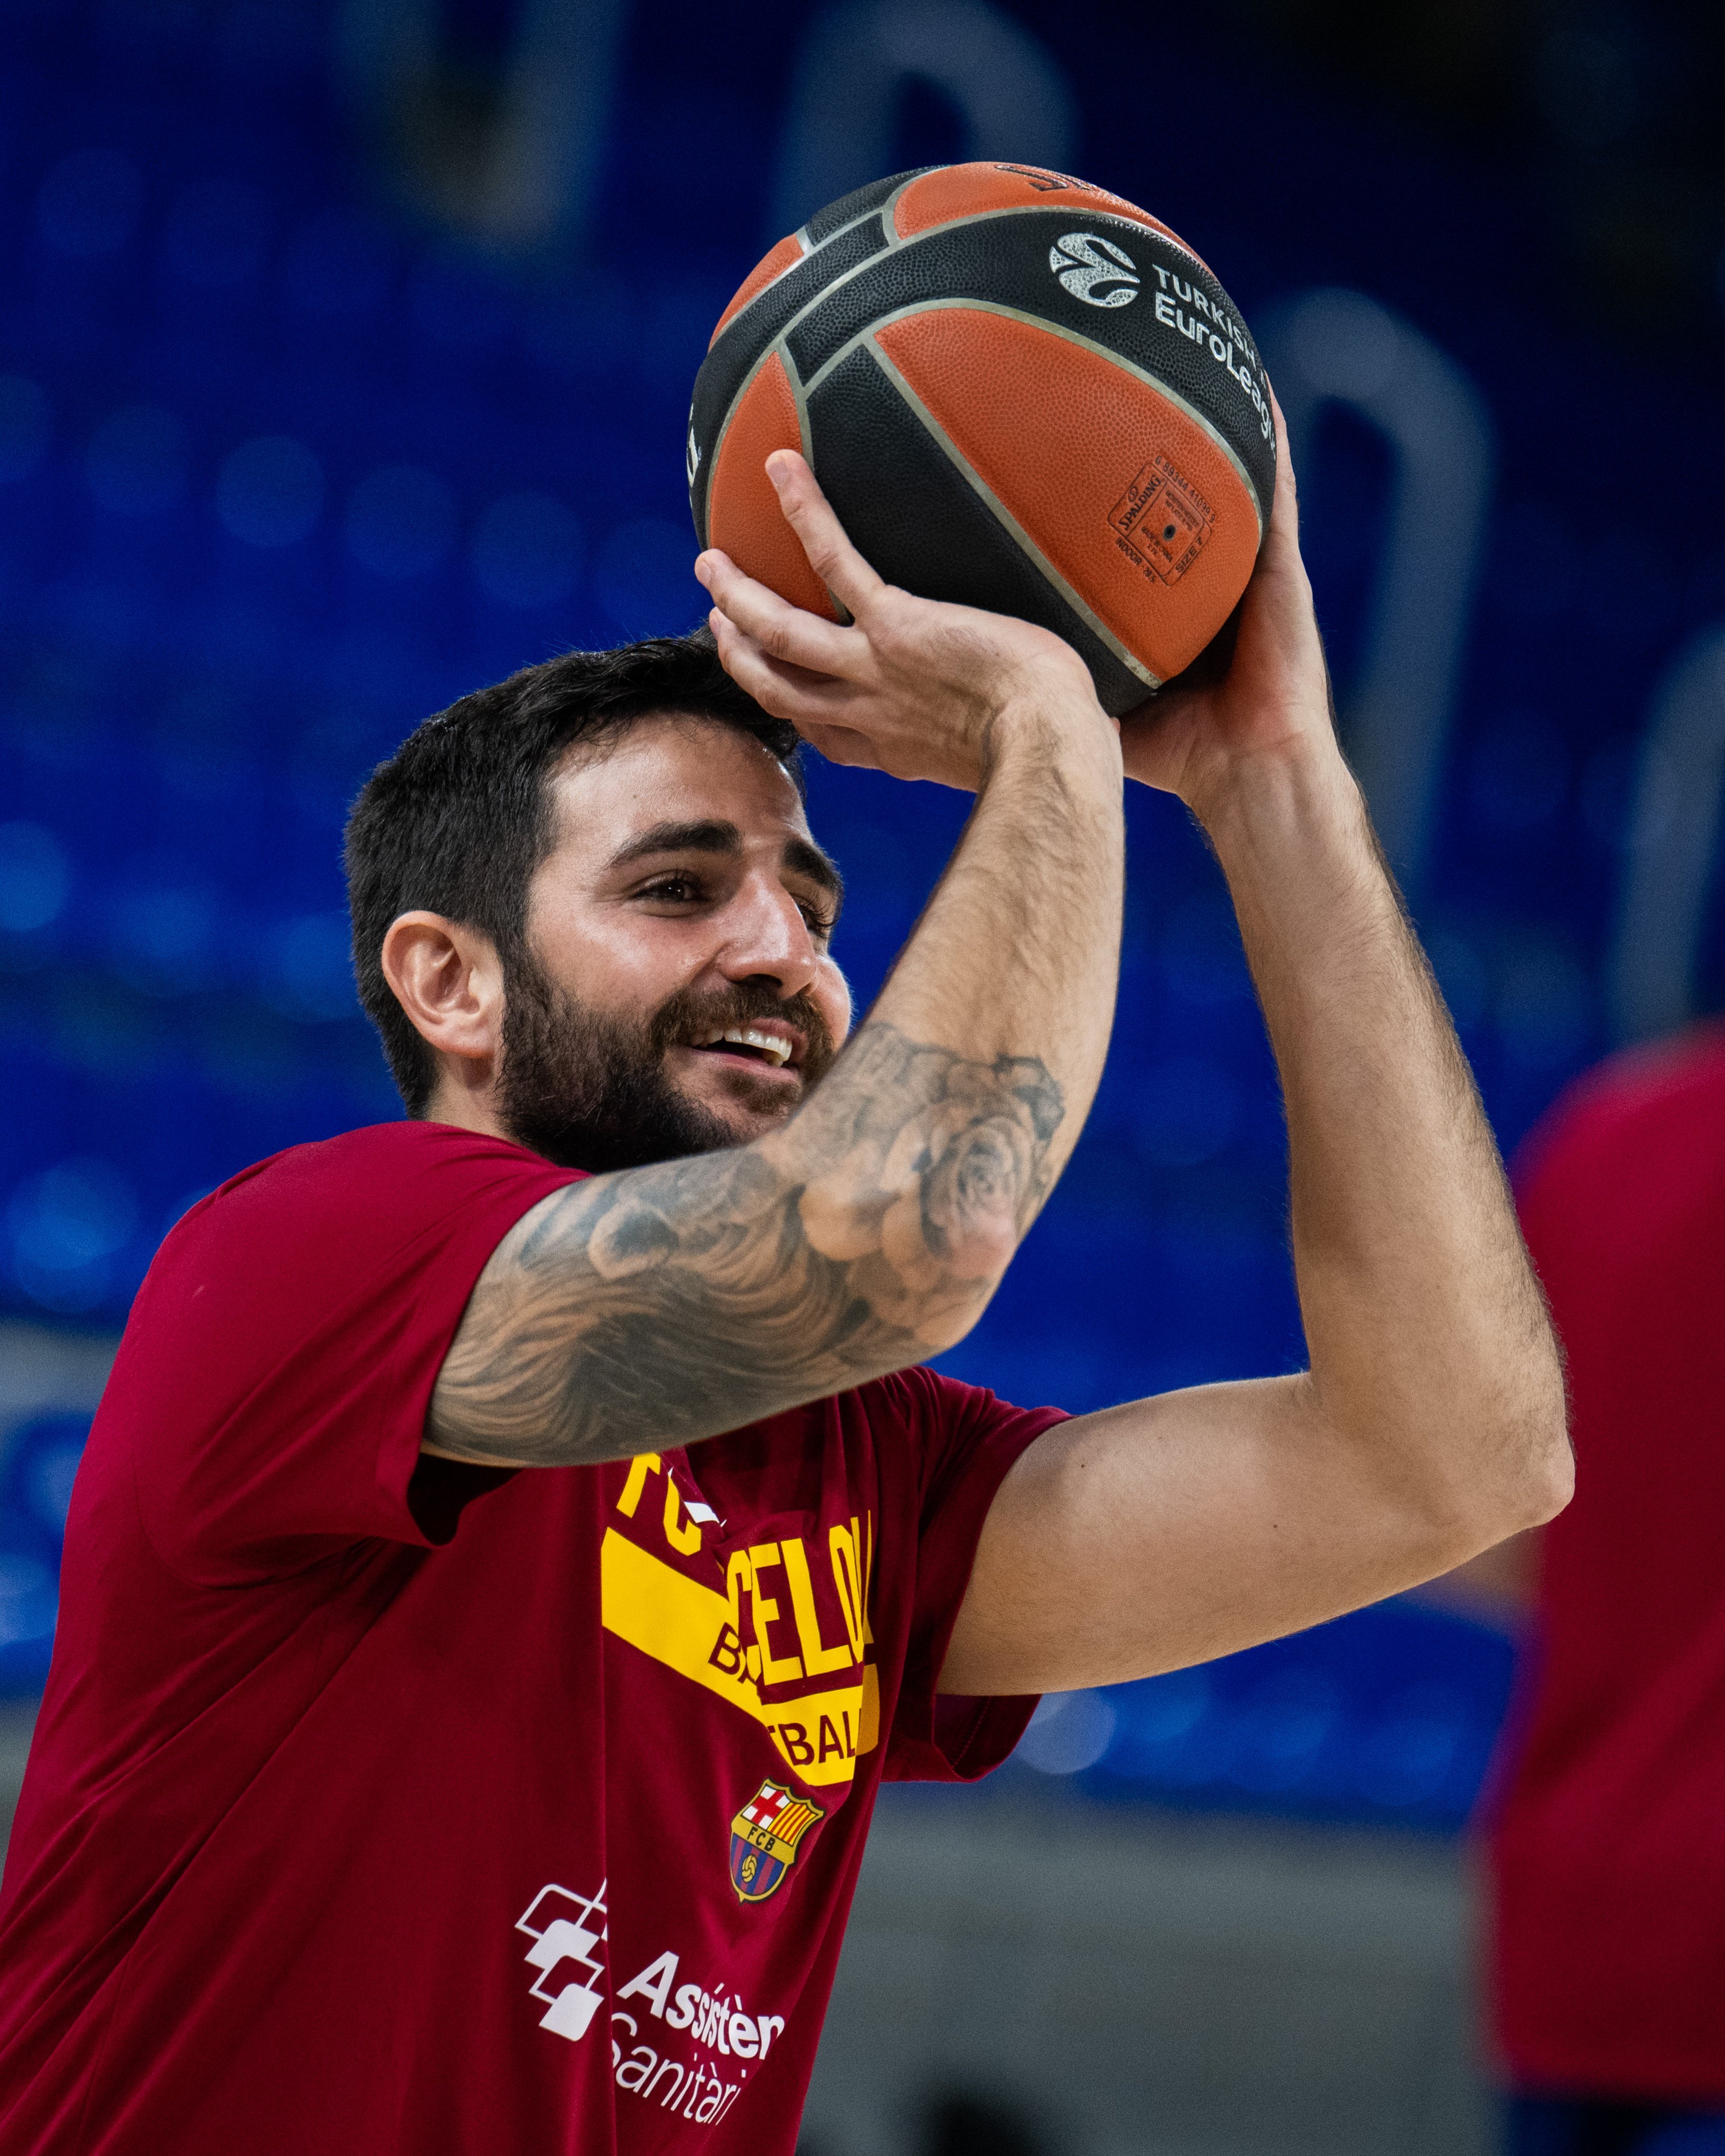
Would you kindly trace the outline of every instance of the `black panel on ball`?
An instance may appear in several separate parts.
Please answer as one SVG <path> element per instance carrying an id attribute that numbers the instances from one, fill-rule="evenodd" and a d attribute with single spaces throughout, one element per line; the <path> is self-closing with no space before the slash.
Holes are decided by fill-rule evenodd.
<path id="1" fill-rule="evenodd" d="M 841 360 L 809 401 L 814 473 L 852 541 L 881 577 L 920 595 L 1009 613 L 1045 627 L 1070 643 L 1089 666 L 1104 709 L 1117 715 L 1142 702 L 1151 692 L 1048 580 L 952 462 L 865 346 Z"/>
<path id="2" fill-rule="evenodd" d="M 802 379 L 808 382 L 851 338 L 890 314 L 932 301 L 970 299 L 993 302 L 1048 326 L 1076 333 L 1163 382 L 1207 419 L 1240 458 L 1267 522 L 1274 488 L 1276 453 L 1263 418 L 1269 411 L 1268 382 L 1249 334 L 1220 285 L 1189 254 L 1143 226 L 1098 213 L 1040 207 L 952 223 L 891 249 L 814 305 L 784 338 Z M 1065 289 L 1049 258 L 1058 243 L 1074 232 L 1103 238 L 1126 251 L 1136 270 L 1132 299 L 1117 306 L 1089 303 Z"/>
<path id="3" fill-rule="evenodd" d="M 813 216 L 802 228 L 812 246 L 818 246 L 853 219 L 883 204 L 896 189 L 935 167 L 912 169 L 866 184 L 834 201 Z"/>
<path id="4" fill-rule="evenodd" d="M 706 532 L 706 493 L 717 437 L 732 403 L 764 351 L 798 311 L 817 297 L 831 281 L 886 245 L 882 228 L 878 221 L 850 227 L 793 267 L 748 303 L 716 340 L 696 375 L 689 424 L 696 459 L 691 486 L 691 508 L 703 547 Z"/>

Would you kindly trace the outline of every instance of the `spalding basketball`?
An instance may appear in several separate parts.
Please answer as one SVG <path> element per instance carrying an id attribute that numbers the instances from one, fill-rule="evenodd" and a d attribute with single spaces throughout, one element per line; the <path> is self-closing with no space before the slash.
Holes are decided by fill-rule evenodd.
<path id="1" fill-rule="evenodd" d="M 896 175 L 845 196 L 771 249 L 721 316 L 696 384 L 686 454 L 691 503 L 698 536 L 798 605 L 835 615 L 780 512 L 763 462 L 775 448 L 800 449 L 860 551 L 887 580 L 919 594 L 1011 613 L 1056 630 L 1084 655 L 1107 711 L 1123 712 L 1189 664 L 1220 629 L 1246 587 L 1271 510 L 1276 457 L 1267 378 L 1246 326 L 1205 264 L 1158 220 L 1109 192 L 1052 172 L 1008 164 L 969 163 Z"/>

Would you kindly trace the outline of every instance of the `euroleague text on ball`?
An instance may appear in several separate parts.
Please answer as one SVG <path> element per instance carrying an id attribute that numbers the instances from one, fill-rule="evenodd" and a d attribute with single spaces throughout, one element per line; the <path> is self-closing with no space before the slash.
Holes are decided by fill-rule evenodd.
<path id="1" fill-rule="evenodd" d="M 1251 349 L 1240 326 L 1200 291 L 1158 265 L 1153 265 L 1162 288 L 1155 296 L 1155 318 L 1209 350 L 1214 360 L 1238 381 L 1257 411 L 1262 437 L 1269 439 L 1272 424 L 1268 401 L 1252 373 L 1248 357 Z M 1194 311 L 1189 319 L 1176 301 L 1183 300 Z M 1236 362 L 1236 349 L 1243 353 Z"/>

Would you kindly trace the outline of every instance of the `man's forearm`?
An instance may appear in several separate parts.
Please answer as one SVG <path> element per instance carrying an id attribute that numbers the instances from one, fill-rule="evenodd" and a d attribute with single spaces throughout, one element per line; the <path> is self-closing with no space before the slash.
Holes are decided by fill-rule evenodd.
<path id="1" fill-rule="evenodd" d="M 1099 1081 L 1111 1032 L 1117 978 L 1124 874 L 1120 754 L 1116 732 L 1098 709 L 1076 705 L 1040 711 L 1033 718 L 1007 727 L 961 842 L 870 1014 L 908 1036 L 983 1060 L 1034 1055 L 1045 1064 L 1065 1107 L 1049 1152 L 1050 1181 L 1071 1151 Z"/>
<path id="2" fill-rule="evenodd" d="M 1381 860 L 1358 789 L 1338 755 L 1327 752 L 1248 771 L 1212 810 L 1207 824 L 1232 891 L 1281 1074 L 1287 1113 L 1294 1254 L 1318 1406 L 1337 1430 L 1376 1449 L 1384 1472 L 1408 1474 L 1424 1502 L 1505 1532 L 1547 1512 L 1563 1477 L 1561 1370 L 1541 1297 L 1522 1245 L 1497 1150 L 1453 1029 Z"/>

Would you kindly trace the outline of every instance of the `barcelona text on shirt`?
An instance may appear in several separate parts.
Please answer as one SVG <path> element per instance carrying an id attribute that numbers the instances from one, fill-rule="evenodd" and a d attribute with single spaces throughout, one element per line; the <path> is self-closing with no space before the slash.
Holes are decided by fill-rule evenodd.
<path id="1" fill-rule="evenodd" d="M 649 1453 L 634 1458 L 601 1550 L 602 1616 L 605 1629 L 749 1717 L 765 1729 L 785 1764 L 806 1786 L 850 1784 L 858 1759 L 879 1742 L 879 1693 L 868 1611 L 874 1556 L 874 1517 L 868 1512 L 825 1526 L 824 1535 L 782 1534 L 778 1539 L 731 1548 L 722 1559 L 705 1553 L 711 1509 L 692 1500 L 662 1456 Z"/>

